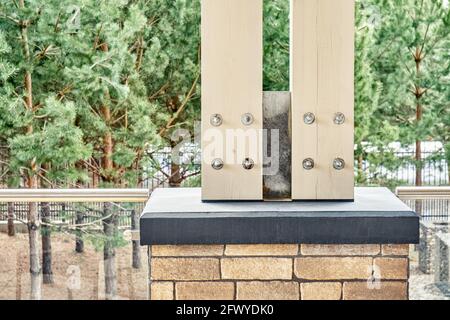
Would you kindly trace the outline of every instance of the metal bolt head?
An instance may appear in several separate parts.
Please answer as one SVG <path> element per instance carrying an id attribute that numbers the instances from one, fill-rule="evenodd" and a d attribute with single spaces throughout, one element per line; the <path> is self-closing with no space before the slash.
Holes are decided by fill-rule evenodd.
<path id="1" fill-rule="evenodd" d="M 333 164 L 333 168 L 336 170 L 343 170 L 345 167 L 345 161 L 341 158 L 336 158 L 335 160 L 334 158 Z"/>
<path id="2" fill-rule="evenodd" d="M 338 113 L 335 113 L 334 118 L 334 122 L 336 125 L 340 125 L 344 124 L 344 123 L 346 119 L 344 114 L 340 112 L 336 112 Z"/>
<path id="3" fill-rule="evenodd" d="M 219 159 L 215 159 L 213 160 L 211 165 L 214 170 L 220 170 L 224 167 L 224 163 L 223 160 Z"/>
<path id="4" fill-rule="evenodd" d="M 252 114 L 250 113 L 246 113 L 242 115 L 241 120 L 242 124 L 246 126 L 248 126 L 252 124 L 253 124 L 254 120 L 254 118 Z"/>
<path id="5" fill-rule="evenodd" d="M 244 169 L 246 170 L 250 170 L 253 169 L 255 164 L 253 160 L 249 158 L 245 158 L 242 164 Z"/>
<path id="6" fill-rule="evenodd" d="M 305 124 L 310 125 L 314 123 L 315 121 L 315 115 L 313 113 L 309 112 L 307 113 L 305 113 L 303 119 Z"/>
<path id="7" fill-rule="evenodd" d="M 223 119 L 221 115 L 219 114 L 213 114 L 210 119 L 210 122 L 212 126 L 218 127 L 222 125 L 223 121 Z"/>
<path id="8" fill-rule="evenodd" d="M 304 160 L 303 161 L 303 168 L 306 170 L 311 170 L 313 169 L 315 164 L 313 159 L 312 158 L 308 158 Z"/>

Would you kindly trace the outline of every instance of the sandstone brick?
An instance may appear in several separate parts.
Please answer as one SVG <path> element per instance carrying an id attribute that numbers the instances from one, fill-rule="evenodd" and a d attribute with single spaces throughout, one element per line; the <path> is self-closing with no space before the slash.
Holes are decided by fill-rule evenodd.
<path id="1" fill-rule="evenodd" d="M 342 293 L 342 287 L 341 283 L 337 282 L 312 282 L 308 283 L 301 283 L 301 300 L 340 300 Z"/>
<path id="2" fill-rule="evenodd" d="M 299 245 L 266 245 L 262 244 L 260 245 L 227 245 L 225 250 L 225 254 L 229 256 L 286 256 L 297 255 L 299 251 Z"/>
<path id="3" fill-rule="evenodd" d="M 312 280 L 328 280 L 351 279 L 369 279 L 372 273 L 372 258 L 368 257 L 307 257 L 295 259 L 295 267 L 294 265 L 295 274 L 298 278 Z"/>
<path id="4" fill-rule="evenodd" d="M 376 268 L 378 266 L 381 279 L 408 279 L 408 258 L 388 258 L 382 257 L 384 258 L 376 258 L 374 261 L 374 271 L 378 272 Z"/>
<path id="5" fill-rule="evenodd" d="M 151 285 L 151 289 L 150 293 L 151 297 L 151 300 L 173 300 L 173 296 L 174 286 L 172 282 L 153 282 Z"/>
<path id="6" fill-rule="evenodd" d="M 152 248 L 152 257 L 162 257 L 201 256 L 219 256 L 223 255 L 224 247 L 223 245 L 153 245 Z"/>
<path id="7" fill-rule="evenodd" d="M 407 282 L 381 282 L 378 289 L 374 286 L 369 286 L 367 282 L 345 282 L 343 288 L 343 299 L 346 300 L 408 300 L 407 287 Z"/>
<path id="8" fill-rule="evenodd" d="M 220 279 L 220 273 L 219 260 L 212 258 L 153 258 L 151 262 L 151 272 L 152 280 L 182 280 L 186 281 L 193 280 L 215 280 Z"/>
<path id="9" fill-rule="evenodd" d="M 176 299 L 179 300 L 233 300 L 235 292 L 234 283 L 230 282 L 181 282 L 176 284 Z"/>
<path id="10" fill-rule="evenodd" d="M 380 254 L 380 245 L 318 245 L 302 244 L 301 247 L 301 255 L 324 256 L 374 256 Z"/>
<path id="11" fill-rule="evenodd" d="M 261 280 L 271 280 L 269 279 L 279 280 L 292 279 L 292 259 L 286 258 L 268 258 L 265 257 L 261 258 L 226 258 L 221 261 L 222 275 L 222 279 L 238 279 Z"/>
<path id="12" fill-rule="evenodd" d="M 389 256 L 408 256 L 409 254 L 409 245 L 407 244 L 403 245 L 382 245 L 382 255 Z"/>
<path id="13" fill-rule="evenodd" d="M 296 282 L 268 281 L 255 281 L 251 282 L 237 282 L 237 299 L 240 300 L 299 300 L 300 296 L 299 284 Z"/>

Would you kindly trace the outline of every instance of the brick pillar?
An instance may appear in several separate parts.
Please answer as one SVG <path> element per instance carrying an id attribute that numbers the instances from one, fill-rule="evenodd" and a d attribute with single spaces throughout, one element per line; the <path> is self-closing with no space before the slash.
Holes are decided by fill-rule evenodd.
<path id="1" fill-rule="evenodd" d="M 215 300 L 256 300 L 260 299 L 293 300 L 348 300 L 369 299 L 404 300 L 408 299 L 409 255 L 409 245 L 303 245 L 200 245 L 152 246 L 150 263 L 151 287 L 151 298 L 157 300 Z"/>

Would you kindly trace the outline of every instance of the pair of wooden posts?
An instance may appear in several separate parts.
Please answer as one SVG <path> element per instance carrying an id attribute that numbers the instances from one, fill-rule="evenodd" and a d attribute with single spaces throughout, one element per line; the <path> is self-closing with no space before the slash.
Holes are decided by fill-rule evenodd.
<path id="1" fill-rule="evenodd" d="M 263 0 L 202 0 L 202 199 L 206 201 L 239 200 L 352 200 L 354 196 L 354 144 L 353 140 L 354 124 L 354 0 L 291 0 L 290 18 L 291 22 L 290 57 L 290 92 L 284 93 L 263 92 Z"/>

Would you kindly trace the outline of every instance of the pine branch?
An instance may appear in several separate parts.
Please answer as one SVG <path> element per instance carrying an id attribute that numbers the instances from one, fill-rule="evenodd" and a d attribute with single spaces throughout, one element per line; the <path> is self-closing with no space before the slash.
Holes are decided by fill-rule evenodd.
<path id="1" fill-rule="evenodd" d="M 421 47 L 419 51 L 419 58 L 423 57 L 422 56 L 422 55 L 424 48 L 425 44 L 427 40 L 428 35 L 431 23 L 430 21 L 427 26 L 423 42 Z"/>
<path id="2" fill-rule="evenodd" d="M 186 175 L 183 176 L 184 180 L 194 176 L 196 176 L 202 173 L 200 172 L 202 171 L 199 171 Z"/>
<path id="3" fill-rule="evenodd" d="M 0 18 L 6 19 L 14 23 L 15 24 L 20 26 L 21 25 L 21 21 L 18 20 L 12 17 L 5 14 L 1 14 L 0 12 Z"/>
<path id="4" fill-rule="evenodd" d="M 169 120 L 165 127 L 161 129 L 158 135 L 162 137 L 173 123 L 176 121 L 184 110 L 194 93 L 195 89 L 200 77 L 200 72 L 199 72 L 196 77 L 187 95 L 181 105 L 173 116 Z"/>
<path id="5" fill-rule="evenodd" d="M 154 100 L 156 98 L 164 91 L 169 88 L 169 82 L 166 83 L 151 96 L 147 99 L 150 101 Z"/>

